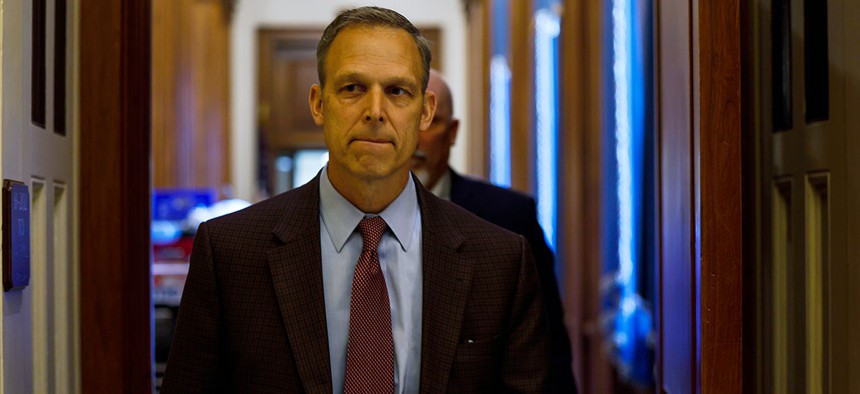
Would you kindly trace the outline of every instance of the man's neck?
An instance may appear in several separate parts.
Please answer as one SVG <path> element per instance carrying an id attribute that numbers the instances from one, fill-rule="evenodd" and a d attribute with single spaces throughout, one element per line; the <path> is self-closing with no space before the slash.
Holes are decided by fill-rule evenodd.
<path id="1" fill-rule="evenodd" d="M 332 172 L 333 168 L 329 167 L 328 176 L 333 187 L 348 201 L 364 213 L 380 213 L 400 195 L 407 183 L 409 175 L 408 169 L 384 178 L 364 179 L 359 179 L 341 174 L 336 170 Z"/>

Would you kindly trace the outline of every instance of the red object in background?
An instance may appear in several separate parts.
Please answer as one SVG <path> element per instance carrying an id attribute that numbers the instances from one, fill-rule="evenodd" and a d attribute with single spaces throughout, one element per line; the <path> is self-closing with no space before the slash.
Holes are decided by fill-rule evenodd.
<path id="1" fill-rule="evenodd" d="M 189 260 L 194 238 L 192 234 L 180 237 L 177 241 L 166 244 L 153 244 L 153 261 L 156 263 L 171 263 L 180 262 L 187 263 Z"/>
<path id="2" fill-rule="evenodd" d="M 153 261 L 152 273 L 153 277 L 152 298 L 154 305 L 175 306 L 179 305 L 189 266 L 189 260 L 194 239 L 193 235 L 181 236 L 176 242 L 160 245 L 153 245 Z"/>

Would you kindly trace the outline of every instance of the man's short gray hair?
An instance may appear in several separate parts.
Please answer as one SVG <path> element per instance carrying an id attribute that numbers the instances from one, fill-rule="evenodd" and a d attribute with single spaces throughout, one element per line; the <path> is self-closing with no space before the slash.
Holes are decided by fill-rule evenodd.
<path id="1" fill-rule="evenodd" d="M 327 26 L 317 46 L 317 66 L 320 85 L 324 86 L 326 77 L 324 67 L 325 60 L 329 49 L 336 36 L 346 27 L 353 26 L 388 27 L 404 30 L 412 36 L 416 44 L 423 63 L 422 91 L 426 90 L 432 56 L 429 42 L 411 22 L 402 15 L 392 10 L 380 7 L 368 6 L 343 11 Z"/>

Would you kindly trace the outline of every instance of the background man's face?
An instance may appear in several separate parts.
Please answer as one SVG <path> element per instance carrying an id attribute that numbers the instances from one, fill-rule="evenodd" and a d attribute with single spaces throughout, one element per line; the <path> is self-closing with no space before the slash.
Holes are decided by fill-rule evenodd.
<path id="1" fill-rule="evenodd" d="M 410 159 L 417 144 L 419 131 L 428 128 L 436 102 L 431 98 L 425 99 L 421 89 L 422 61 L 414 39 L 406 31 L 384 27 L 352 26 L 341 31 L 333 41 L 325 61 L 326 85 L 322 87 L 315 85 L 311 90 L 310 99 L 311 111 L 317 124 L 323 126 L 326 145 L 329 149 L 329 175 L 367 181 L 395 176 L 408 176 Z"/>
<path id="2" fill-rule="evenodd" d="M 419 133 L 418 140 L 418 148 L 413 157 L 413 171 L 425 187 L 432 188 L 448 169 L 448 164 L 450 149 L 456 139 L 459 121 L 453 118 L 453 110 L 449 91 L 440 78 L 432 74 L 426 90 L 435 92 L 437 105 L 435 114 L 431 124 L 427 129 Z"/>

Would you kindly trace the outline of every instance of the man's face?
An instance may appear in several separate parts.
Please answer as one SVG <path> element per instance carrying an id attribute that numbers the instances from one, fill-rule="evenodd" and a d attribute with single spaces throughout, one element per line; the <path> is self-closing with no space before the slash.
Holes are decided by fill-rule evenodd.
<path id="1" fill-rule="evenodd" d="M 426 99 L 421 86 L 422 61 L 414 39 L 406 31 L 384 27 L 350 26 L 341 31 L 331 44 L 325 62 L 326 83 L 324 87 L 315 84 L 311 89 L 309 100 L 315 123 L 323 128 L 325 141 L 329 151 L 329 176 L 354 182 L 367 182 L 401 176 L 404 181 L 408 178 L 410 159 L 416 146 L 419 132 L 430 125 L 435 107 L 435 97 L 430 92 Z"/>
<path id="2" fill-rule="evenodd" d="M 437 103 L 436 111 L 430 126 L 425 130 L 419 133 L 418 140 L 418 148 L 413 157 L 413 170 L 424 186 L 432 189 L 448 169 L 448 164 L 450 148 L 455 142 L 459 124 L 458 120 L 453 118 L 453 111 L 450 92 L 439 77 L 431 73 L 427 90 L 436 93 Z"/>

